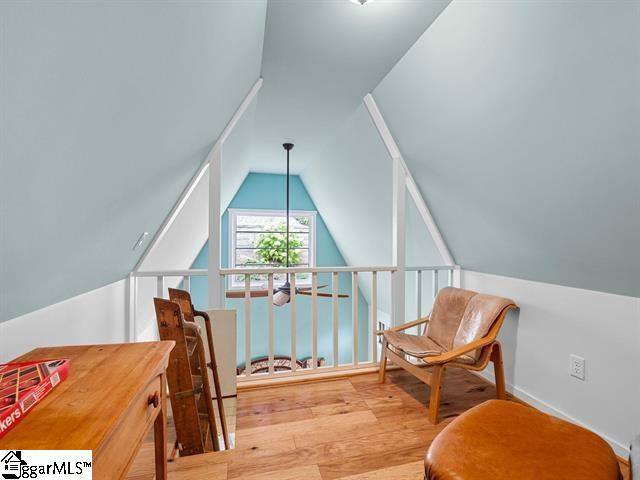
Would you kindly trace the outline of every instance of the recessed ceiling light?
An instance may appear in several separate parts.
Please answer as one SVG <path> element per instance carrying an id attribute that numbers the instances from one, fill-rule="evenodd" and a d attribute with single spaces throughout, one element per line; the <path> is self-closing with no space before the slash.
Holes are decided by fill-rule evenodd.
<path id="1" fill-rule="evenodd" d="M 348 0 L 352 3 L 360 6 L 364 6 L 366 4 L 371 3 L 374 1 L 372 0 Z"/>

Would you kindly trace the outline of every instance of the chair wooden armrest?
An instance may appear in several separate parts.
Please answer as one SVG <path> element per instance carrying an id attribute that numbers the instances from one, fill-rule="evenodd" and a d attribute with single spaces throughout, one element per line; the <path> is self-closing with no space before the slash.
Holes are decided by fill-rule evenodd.
<path id="1" fill-rule="evenodd" d="M 428 316 L 427 317 L 423 317 L 414 321 L 409 322 L 405 324 L 395 327 L 389 329 L 376 331 L 376 335 L 382 335 L 386 331 L 402 331 L 409 328 L 426 323 L 430 320 Z"/>
<path id="2" fill-rule="evenodd" d="M 436 356 L 432 356 L 420 357 L 423 361 L 429 364 L 441 364 L 449 362 L 456 359 L 456 358 L 473 351 L 491 344 L 495 341 L 495 337 L 489 335 L 469 343 Z"/>
<path id="3" fill-rule="evenodd" d="M 206 322 L 210 322 L 210 318 L 207 312 L 197 310 L 193 309 L 193 312 L 194 316 L 198 316 L 203 318 Z"/>

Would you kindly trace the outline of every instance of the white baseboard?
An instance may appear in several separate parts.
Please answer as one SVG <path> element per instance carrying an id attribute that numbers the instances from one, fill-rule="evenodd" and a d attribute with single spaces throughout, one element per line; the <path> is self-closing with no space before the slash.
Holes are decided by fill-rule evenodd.
<path id="1" fill-rule="evenodd" d="M 506 386 L 508 392 L 517 398 L 543 412 L 581 426 L 595 433 L 604 439 L 613 449 L 616 455 L 626 459 L 629 455 L 629 448 L 621 443 L 598 431 L 592 427 L 582 422 L 533 395 L 509 383 Z M 488 368 L 481 372 L 472 372 L 495 385 L 495 378 L 493 374 Z"/>
<path id="2" fill-rule="evenodd" d="M 464 270 L 462 274 L 462 285 L 468 289 L 512 298 L 520 306 L 519 311 L 508 314 L 499 336 L 503 351 L 506 380 L 512 392 L 519 398 L 543 411 L 586 427 L 608 441 L 617 454 L 624 457 L 628 454 L 628 445 L 640 430 L 640 411 L 637 407 L 640 398 L 637 367 L 637 340 L 640 336 L 640 298 L 612 294 Z M 578 355 L 586 360 L 585 379 L 578 379 L 570 375 L 569 366 L 571 355 Z"/>

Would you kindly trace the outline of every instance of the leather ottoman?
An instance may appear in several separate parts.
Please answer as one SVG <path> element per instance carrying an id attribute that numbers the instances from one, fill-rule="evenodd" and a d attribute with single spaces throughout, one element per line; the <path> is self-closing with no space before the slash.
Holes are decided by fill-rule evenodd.
<path id="1" fill-rule="evenodd" d="M 583 428 L 526 406 L 514 402 L 499 400 L 490 400 L 462 414 L 448 425 L 434 440 L 427 452 L 425 460 L 425 480 L 564 480 L 621 480 L 622 476 L 616 456 L 610 446 L 599 436 Z"/>

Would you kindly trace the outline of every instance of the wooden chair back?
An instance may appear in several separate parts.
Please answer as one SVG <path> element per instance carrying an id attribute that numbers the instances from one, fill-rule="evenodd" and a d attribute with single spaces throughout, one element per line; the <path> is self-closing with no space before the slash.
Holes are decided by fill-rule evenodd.
<path id="1" fill-rule="evenodd" d="M 169 288 L 168 290 L 170 300 L 178 304 L 186 322 L 195 322 L 195 317 L 199 317 L 203 318 L 206 332 L 206 339 L 207 349 L 205 356 L 207 359 L 208 372 L 210 375 L 210 381 L 213 397 L 216 401 L 225 448 L 227 449 L 231 448 L 231 444 L 228 431 L 228 426 L 224 407 L 223 396 L 218 366 L 216 360 L 213 331 L 211 320 L 207 312 L 199 311 L 194 308 L 190 293 L 184 290 Z"/>
<path id="2" fill-rule="evenodd" d="M 161 340 L 173 340 L 176 344 L 171 353 L 167 373 L 167 379 L 172 410 L 176 431 L 176 449 L 181 456 L 185 456 L 203 453 L 208 450 L 220 450 L 215 417 L 205 359 L 203 342 L 196 325 L 184 321 L 184 317 L 178 304 L 166 299 L 154 298 L 154 302 L 159 333 Z"/>

